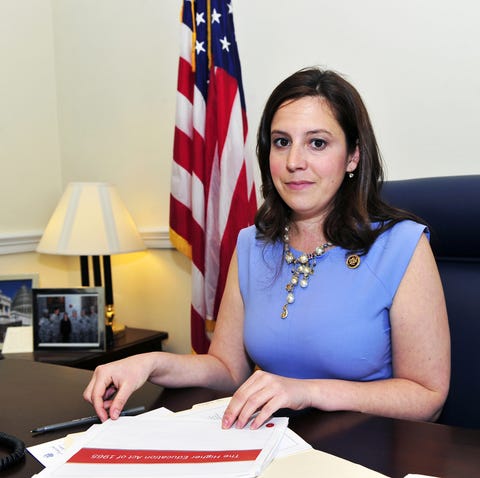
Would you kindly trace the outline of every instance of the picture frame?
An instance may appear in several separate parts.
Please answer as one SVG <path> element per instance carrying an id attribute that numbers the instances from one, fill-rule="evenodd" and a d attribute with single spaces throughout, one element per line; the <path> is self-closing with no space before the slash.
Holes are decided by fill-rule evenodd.
<path id="1" fill-rule="evenodd" d="M 68 350 L 101 351 L 105 350 L 105 300 L 103 287 L 78 287 L 74 288 L 34 288 L 32 292 L 33 304 L 33 325 L 34 351 L 47 350 Z"/>
<path id="2" fill-rule="evenodd" d="M 33 322 L 33 305 L 32 290 L 39 285 L 39 273 L 31 273 L 29 274 L 18 274 L 0 275 L 0 350 L 2 349 L 6 333 L 8 327 L 27 326 L 32 326 Z"/>

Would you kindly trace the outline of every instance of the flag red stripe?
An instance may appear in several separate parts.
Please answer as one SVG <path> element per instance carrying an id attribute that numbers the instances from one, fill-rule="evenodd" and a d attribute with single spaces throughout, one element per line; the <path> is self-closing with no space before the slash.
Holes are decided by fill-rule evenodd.
<path id="1" fill-rule="evenodd" d="M 191 308 L 191 335 L 192 345 L 196 353 L 204 353 L 208 350 L 210 343 L 205 331 L 205 318 L 199 314 L 193 306 Z"/>
<path id="2" fill-rule="evenodd" d="M 238 178 L 237 185 L 233 194 L 230 212 L 220 246 L 220 263 L 217 290 L 215 300 L 215 317 L 218 311 L 223 292 L 230 263 L 230 259 L 234 251 L 238 234 L 241 228 L 238 224 L 247 224 L 251 221 L 252 215 L 252 210 L 248 198 L 246 198 L 244 192 L 247 190 L 246 185 L 247 181 L 245 165 L 244 165 Z"/>
<path id="3" fill-rule="evenodd" d="M 192 156 L 191 151 L 192 145 L 192 141 L 184 132 L 177 128 L 175 130 L 174 152 L 174 156 L 175 162 L 181 166 L 188 172 L 192 172 Z"/>
<path id="4" fill-rule="evenodd" d="M 232 107 L 236 96 L 238 92 L 238 85 L 235 79 L 231 77 L 228 73 L 218 67 L 215 72 L 213 85 L 218 93 L 216 94 L 222 98 L 222 108 L 215 108 L 217 116 L 217 130 L 216 132 L 218 140 L 218 153 L 221 158 L 222 155 L 224 144 L 227 137 L 228 129 L 230 122 L 230 116 L 232 112 Z"/>
<path id="5" fill-rule="evenodd" d="M 191 69 L 191 65 L 184 59 L 180 56 L 179 60 L 177 89 L 179 93 L 183 94 L 192 104 L 193 102 L 194 80 L 194 75 Z"/>
<path id="6" fill-rule="evenodd" d="M 207 177 L 205 169 L 205 165 L 203 161 L 202 162 L 198 161 L 198 157 L 203 158 L 205 154 L 205 145 L 204 138 L 194 129 L 194 136 L 192 146 L 192 158 L 195 159 L 192 163 L 192 171 L 203 184 L 205 189 L 205 178 Z"/>
<path id="7" fill-rule="evenodd" d="M 182 203 L 178 201 L 172 196 L 170 199 L 171 206 L 170 207 L 170 223 L 173 224 L 172 229 L 180 236 L 184 237 L 187 241 L 187 242 L 191 243 L 190 225 L 192 221 L 191 210 Z"/>

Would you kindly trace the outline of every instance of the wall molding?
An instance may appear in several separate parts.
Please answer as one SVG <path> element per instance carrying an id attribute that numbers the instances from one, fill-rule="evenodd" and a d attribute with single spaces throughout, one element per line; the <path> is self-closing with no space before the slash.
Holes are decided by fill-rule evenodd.
<path id="1" fill-rule="evenodd" d="M 156 229 L 152 229 L 148 230 L 144 229 L 139 231 L 141 236 L 144 241 L 147 248 L 150 249 L 173 249 L 173 246 L 169 238 L 169 232 L 168 228 L 160 228 Z"/>
<path id="2" fill-rule="evenodd" d="M 28 233 L 8 233 L 0 234 L 0 255 L 35 252 L 42 235 L 44 231 L 33 231 Z M 140 230 L 140 235 L 144 241 L 147 248 L 150 249 L 172 249 L 173 247 L 169 239 L 169 231 L 165 228 L 157 228 L 159 229 Z"/>
<path id="3" fill-rule="evenodd" d="M 9 254 L 29 252 L 35 251 L 42 234 L 42 232 L 36 231 L 38 232 L 25 233 L 15 234 L 17 233 L 5 234 L 0 234 L 0 255 Z"/>

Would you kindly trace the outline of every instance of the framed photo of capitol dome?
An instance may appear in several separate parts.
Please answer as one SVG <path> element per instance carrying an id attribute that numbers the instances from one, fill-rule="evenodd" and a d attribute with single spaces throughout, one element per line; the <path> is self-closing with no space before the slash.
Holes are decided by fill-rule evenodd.
<path id="1" fill-rule="evenodd" d="M 38 286 L 38 274 L 33 274 L 5 275 L 0 275 L 0 350 L 2 349 L 7 327 L 33 326 L 33 300 L 32 289 Z"/>

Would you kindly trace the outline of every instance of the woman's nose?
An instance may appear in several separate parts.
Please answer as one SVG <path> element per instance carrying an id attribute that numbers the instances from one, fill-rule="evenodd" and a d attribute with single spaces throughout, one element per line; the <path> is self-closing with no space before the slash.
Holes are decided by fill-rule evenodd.
<path id="1" fill-rule="evenodd" d="M 299 169 L 304 169 L 306 166 L 306 162 L 303 149 L 299 146 L 292 146 L 289 151 L 287 158 L 286 166 L 289 171 L 293 171 Z"/>

